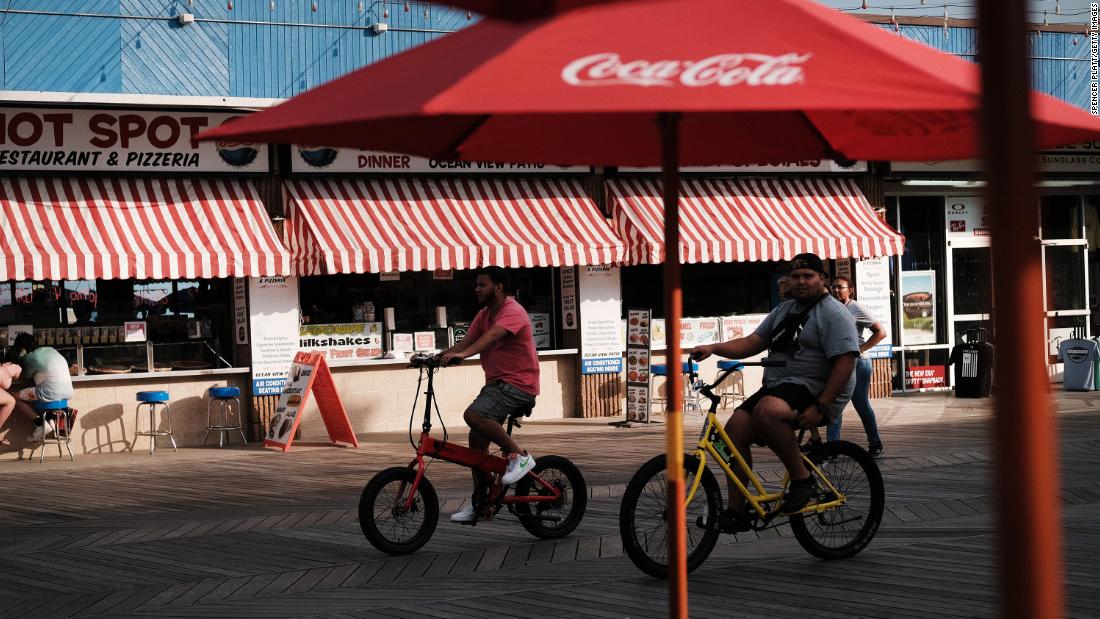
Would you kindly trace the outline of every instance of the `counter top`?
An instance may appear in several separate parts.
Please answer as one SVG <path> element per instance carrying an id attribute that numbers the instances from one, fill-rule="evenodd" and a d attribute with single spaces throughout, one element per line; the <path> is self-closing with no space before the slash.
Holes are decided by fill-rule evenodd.
<path id="1" fill-rule="evenodd" d="M 167 380 L 177 378 L 204 376 L 213 376 L 231 374 L 247 374 L 252 370 L 248 367 L 235 367 L 231 368 L 219 368 L 196 370 L 177 370 L 161 372 L 151 372 L 116 374 L 104 374 L 72 376 L 73 383 L 93 382 L 119 380 Z"/>
<path id="2" fill-rule="evenodd" d="M 400 359 L 378 359 L 335 361 L 329 362 L 329 366 L 335 368 L 358 367 L 365 367 L 391 365 L 408 365 L 408 358 L 402 358 Z M 574 348 L 567 349 L 545 350 L 537 351 L 538 357 L 542 358 L 555 356 L 574 355 L 578 353 L 578 349 Z M 474 355 L 463 362 L 478 361 L 479 356 Z"/>

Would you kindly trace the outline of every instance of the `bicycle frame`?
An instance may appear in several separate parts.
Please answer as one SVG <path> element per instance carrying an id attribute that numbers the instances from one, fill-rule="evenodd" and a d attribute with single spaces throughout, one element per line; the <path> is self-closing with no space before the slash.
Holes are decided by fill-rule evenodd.
<path id="1" fill-rule="evenodd" d="M 704 387 L 699 391 L 712 402 L 693 454 L 699 461 L 693 482 L 689 488 L 685 503 L 691 503 L 701 483 L 703 470 L 707 465 L 708 454 L 720 466 L 729 480 L 740 492 L 756 514 L 766 523 L 778 515 L 777 511 L 768 512 L 763 504 L 779 501 L 783 495 L 783 491 L 789 483 L 789 474 L 785 473 L 780 491 L 768 492 L 761 481 L 736 448 L 717 417 L 717 406 L 721 399 L 710 391 L 739 369 L 730 369 L 721 374 L 713 384 Z M 846 498 L 804 453 L 803 462 L 811 472 L 817 474 L 819 478 L 837 498 L 831 501 L 809 505 L 798 513 L 802 514 L 822 512 L 845 504 Z M 721 457 L 711 438 L 716 436 L 725 446 L 731 455 L 731 459 L 745 476 L 752 487 L 751 491 L 741 480 L 730 465 Z M 694 370 L 691 370 L 692 383 L 694 383 Z M 741 365 L 755 365 L 749 362 Z"/>
<path id="2" fill-rule="evenodd" d="M 427 374 L 427 383 L 424 419 L 415 457 L 408 466 L 417 468 L 417 473 L 404 503 L 404 509 L 411 509 L 420 483 L 424 476 L 427 467 L 426 458 L 443 460 L 482 472 L 489 490 L 487 498 L 490 504 L 506 504 L 552 502 L 561 498 L 561 490 L 532 473 L 527 474 L 537 485 L 552 494 L 545 495 L 510 496 L 506 494 L 507 488 L 501 485 L 500 480 L 506 470 L 507 462 L 503 457 L 438 439 L 430 435 L 432 407 L 435 401 L 433 378 L 437 365 L 427 362 L 419 366 L 420 371 Z M 513 422 L 510 418 L 507 432 L 511 434 Z"/>

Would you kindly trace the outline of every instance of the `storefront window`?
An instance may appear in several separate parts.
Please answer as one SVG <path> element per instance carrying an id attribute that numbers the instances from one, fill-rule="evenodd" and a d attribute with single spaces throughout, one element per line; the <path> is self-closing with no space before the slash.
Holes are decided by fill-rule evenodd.
<path id="1" fill-rule="evenodd" d="M 386 308 L 392 308 L 394 326 L 386 332 L 410 334 L 431 331 L 435 332 L 436 349 L 448 348 L 451 341 L 461 336 L 480 309 L 474 294 L 477 270 L 462 271 L 408 272 L 388 274 L 349 274 L 302 277 L 299 283 L 301 312 L 303 324 L 386 322 Z M 540 268 L 515 269 L 510 272 L 512 288 L 510 292 L 531 316 L 533 323 L 538 322 L 543 332 L 534 333 L 538 349 L 554 348 L 560 340 L 560 333 L 556 328 L 552 268 Z M 438 327 L 441 308 L 447 327 Z M 384 347 L 389 350 L 391 342 L 387 340 Z"/>
<path id="2" fill-rule="evenodd" d="M 952 248 L 954 314 L 990 314 L 992 306 L 992 289 L 991 249 L 987 247 L 975 247 L 971 248 Z"/>
<path id="3" fill-rule="evenodd" d="M 899 282 L 894 282 L 902 297 L 901 342 L 904 346 L 946 344 L 946 330 L 945 234 L 944 201 L 943 196 L 900 196 L 899 201 L 899 231 L 905 236 L 905 251 L 901 257 L 902 269 Z"/>
<path id="4" fill-rule="evenodd" d="M 1084 261 L 1085 247 L 1081 245 L 1044 246 L 1047 289 L 1047 311 L 1082 310 L 1087 309 L 1085 297 L 1085 265 Z"/>
<path id="5" fill-rule="evenodd" d="M 775 262 L 753 262 L 749 263 L 713 263 L 684 265 L 682 271 L 683 315 L 687 317 L 768 313 L 778 302 L 776 281 L 784 272 L 784 264 Z M 630 308 L 651 308 L 655 317 L 665 317 L 663 293 L 663 265 L 639 265 L 622 268 L 623 314 Z"/>
<path id="6" fill-rule="evenodd" d="M 232 279 L 177 281 L 81 280 L 42 282 L 7 282 L 0 285 L 0 315 L 3 325 L 32 325 L 37 343 L 56 347 L 70 361 L 72 373 L 122 374 L 149 371 L 146 342 L 153 343 L 155 370 L 200 369 L 226 366 L 232 358 Z M 127 322 L 136 323 L 129 332 Z M 126 343 L 128 333 L 133 341 Z"/>
<path id="7" fill-rule="evenodd" d="M 1071 195 L 1049 195 L 1040 197 L 1042 236 L 1043 240 L 1058 239 L 1082 239 L 1082 215 L 1081 200 L 1079 196 Z"/>

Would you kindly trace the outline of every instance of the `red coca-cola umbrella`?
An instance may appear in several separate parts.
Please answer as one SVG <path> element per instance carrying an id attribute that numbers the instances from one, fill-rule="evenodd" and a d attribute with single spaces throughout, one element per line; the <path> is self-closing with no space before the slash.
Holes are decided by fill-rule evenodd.
<path id="1" fill-rule="evenodd" d="M 679 248 L 678 166 L 833 158 L 855 160 L 918 160 L 967 158 L 979 156 L 980 95 L 978 67 L 805 0 L 647 0 L 586 6 L 546 20 L 518 24 L 490 20 L 364 68 L 269 109 L 205 133 L 199 138 L 284 142 L 368 148 L 440 158 L 571 164 L 663 166 L 666 248 Z M 681 375 L 671 371 L 667 442 L 670 503 L 681 507 L 671 512 L 671 604 L 675 615 L 686 612 L 683 553 Z M 1046 95 L 1031 93 L 1036 146 L 1048 147 L 1100 138 L 1100 122 L 1083 111 Z M 670 259 L 665 266 L 669 359 L 679 359 L 680 263 Z"/>

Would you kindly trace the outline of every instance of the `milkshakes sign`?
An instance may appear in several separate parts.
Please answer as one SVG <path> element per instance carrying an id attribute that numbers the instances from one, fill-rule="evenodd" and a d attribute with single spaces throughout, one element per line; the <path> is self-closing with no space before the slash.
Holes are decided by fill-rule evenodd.
<path id="1" fill-rule="evenodd" d="M 718 87 L 744 86 L 782 86 L 798 84 L 804 81 L 803 65 L 811 58 L 812 54 L 789 53 L 778 55 L 751 53 L 735 53 L 721 54 L 697 60 L 679 60 L 669 59 L 653 60 L 637 59 L 623 60 L 619 54 L 609 52 L 590 55 L 575 60 L 564 67 L 560 76 L 566 84 L 583 87 L 621 85 L 649 87 L 654 86 Z"/>
<path id="2" fill-rule="evenodd" d="M 197 142 L 196 137 L 201 132 L 221 125 L 235 118 L 238 114 L 170 111 L 96 110 L 28 108 L 0 108 L 0 170 L 103 171 L 128 172 L 268 172 L 268 145 L 224 142 Z"/>

